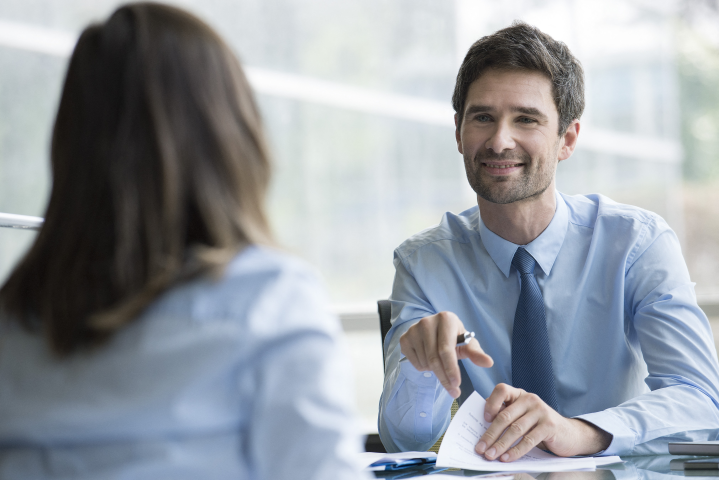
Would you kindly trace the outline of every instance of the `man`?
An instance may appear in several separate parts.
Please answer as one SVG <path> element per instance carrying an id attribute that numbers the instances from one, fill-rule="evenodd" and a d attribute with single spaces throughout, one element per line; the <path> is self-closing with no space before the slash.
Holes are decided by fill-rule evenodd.
<path id="1" fill-rule="evenodd" d="M 719 433 L 719 369 L 709 323 L 697 303 L 676 235 L 659 216 L 639 208 L 618 204 L 600 195 L 568 196 L 555 192 L 555 173 L 558 163 L 570 157 L 577 143 L 584 100 L 582 67 L 564 44 L 521 22 L 476 41 L 460 66 L 453 98 L 458 150 L 463 155 L 468 181 L 477 194 L 478 205 L 458 215 L 447 213 L 439 224 L 408 239 L 395 252 L 396 275 L 391 299 L 393 326 L 385 341 L 387 357 L 385 385 L 380 405 L 379 429 L 383 443 L 391 451 L 428 449 L 448 427 L 452 398 L 464 399 L 474 390 L 487 399 L 484 417 L 492 423 L 475 448 L 489 460 L 514 461 L 536 445 L 560 455 L 667 453 L 667 441 L 714 440 Z M 476 339 L 457 347 L 457 336 L 467 331 L 476 331 Z"/>

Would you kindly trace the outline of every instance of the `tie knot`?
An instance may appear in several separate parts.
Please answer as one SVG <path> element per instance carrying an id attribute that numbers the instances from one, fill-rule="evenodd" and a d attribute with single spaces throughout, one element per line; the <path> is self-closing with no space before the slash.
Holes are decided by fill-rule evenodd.
<path id="1" fill-rule="evenodd" d="M 535 260 L 523 247 L 519 247 L 516 252 L 514 256 L 512 261 L 512 265 L 522 274 L 533 274 L 536 264 Z"/>

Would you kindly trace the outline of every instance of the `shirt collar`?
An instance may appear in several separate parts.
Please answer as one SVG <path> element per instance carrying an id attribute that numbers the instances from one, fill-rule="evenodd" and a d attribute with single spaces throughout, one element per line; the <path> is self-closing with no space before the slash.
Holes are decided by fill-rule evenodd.
<path id="1" fill-rule="evenodd" d="M 568 227 L 568 209 L 561 195 L 555 191 L 556 205 L 555 214 L 546 229 L 535 239 L 524 247 L 533 257 L 546 276 L 549 275 L 565 238 Z M 500 237 L 486 227 L 481 218 L 481 213 L 478 217 L 480 238 L 492 259 L 505 276 L 509 277 L 512 259 L 519 245 L 514 244 Z"/>

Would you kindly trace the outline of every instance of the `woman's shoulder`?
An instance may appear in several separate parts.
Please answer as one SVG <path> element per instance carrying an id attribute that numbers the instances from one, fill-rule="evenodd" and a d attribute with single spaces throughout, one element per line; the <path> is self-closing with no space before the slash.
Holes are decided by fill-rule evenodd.
<path id="1" fill-rule="evenodd" d="M 325 301 L 325 288 L 318 271 L 305 261 L 291 254 L 276 248 L 253 245 L 246 248 L 228 263 L 221 277 L 216 282 L 210 281 L 211 288 L 219 292 L 225 289 L 237 290 L 243 289 L 277 296 L 277 300 L 301 292 L 305 295 L 321 296 Z"/>
<path id="2" fill-rule="evenodd" d="M 255 277 L 269 281 L 286 275 L 297 276 L 317 280 L 318 276 L 316 270 L 307 263 L 299 258 L 278 248 L 258 245 L 252 245 L 245 248 L 230 261 L 224 270 L 221 280 L 230 282 L 247 277 Z"/>
<path id="3" fill-rule="evenodd" d="M 334 330 L 338 323 L 329 310 L 329 303 L 324 286 L 317 271 L 301 259 L 275 248 L 253 245 L 244 249 L 231 260 L 220 276 L 203 278 L 175 288 L 162 297 L 147 312 L 147 316 L 166 317 L 168 313 L 188 317 L 189 321 L 202 323 L 231 321 L 241 323 L 248 327 L 258 327 L 257 323 L 278 328 L 300 327 L 302 325 Z"/>

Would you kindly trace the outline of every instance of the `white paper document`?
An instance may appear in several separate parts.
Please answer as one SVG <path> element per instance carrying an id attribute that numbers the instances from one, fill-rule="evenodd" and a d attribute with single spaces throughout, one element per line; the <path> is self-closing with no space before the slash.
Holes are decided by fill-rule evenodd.
<path id="1" fill-rule="evenodd" d="M 604 464 L 622 462 L 618 457 L 597 457 L 598 463 L 593 457 L 573 458 L 562 458 L 543 451 L 535 447 L 518 460 L 508 463 L 497 460 L 489 461 L 483 456 L 476 453 L 474 449 L 480 438 L 491 424 L 484 420 L 485 400 L 475 391 L 463 404 L 455 415 L 446 432 L 442 441 L 436 463 L 437 467 L 451 467 L 482 471 L 543 472 L 574 470 L 595 470 L 597 463 Z"/>

